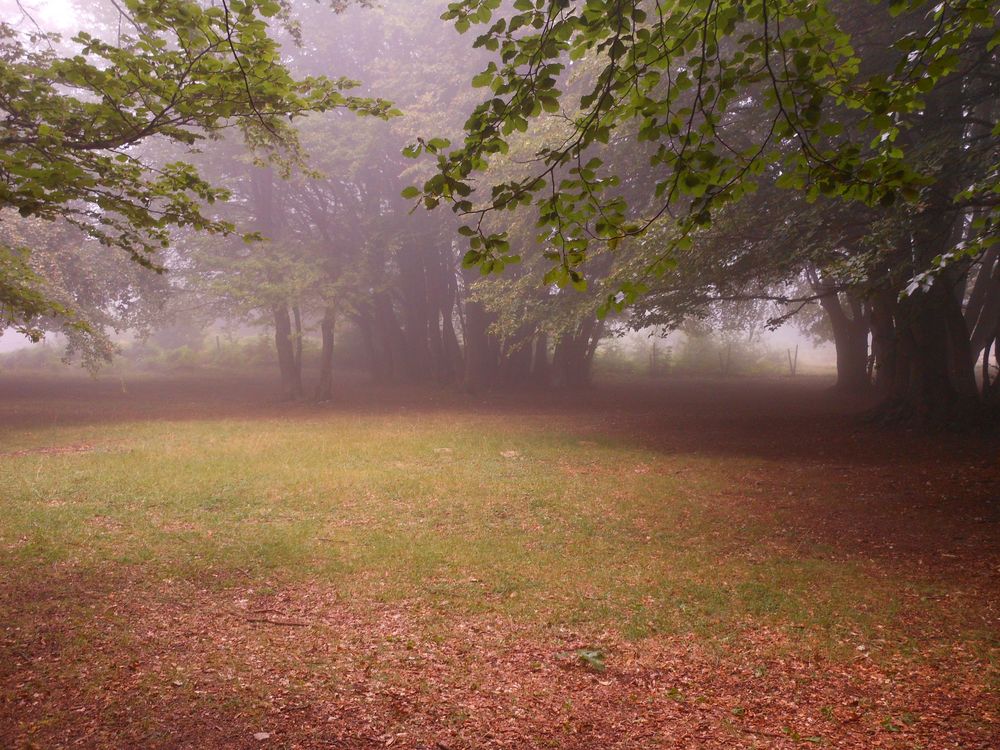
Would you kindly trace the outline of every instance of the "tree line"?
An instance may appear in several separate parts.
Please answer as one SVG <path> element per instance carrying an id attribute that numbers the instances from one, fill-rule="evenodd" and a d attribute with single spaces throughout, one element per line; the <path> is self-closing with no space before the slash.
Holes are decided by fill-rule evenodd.
<path id="1" fill-rule="evenodd" d="M 1000 396 L 996 366 L 1000 345 L 1000 260 L 996 241 L 1000 185 L 1000 68 L 996 4 L 981 0 L 939 3 L 776 0 L 703 0 L 680 4 L 649 0 L 540 0 L 338 4 L 334 11 L 313 4 L 127 0 L 73 39 L 0 25 L 2 152 L 0 167 L 0 324 L 36 337 L 56 329 L 90 362 L 111 356 L 114 330 L 145 330 L 184 310 L 271 326 L 285 398 L 331 398 L 335 333 L 347 323 L 358 331 L 374 378 L 444 382 L 469 388 L 586 385 L 599 340 L 623 328 L 670 330 L 728 307 L 765 312 L 774 324 L 821 319 L 837 348 L 838 387 L 880 393 L 879 418 L 960 424 L 994 412 Z M 303 375 L 302 340 L 311 329 L 322 339 L 319 373 Z"/>

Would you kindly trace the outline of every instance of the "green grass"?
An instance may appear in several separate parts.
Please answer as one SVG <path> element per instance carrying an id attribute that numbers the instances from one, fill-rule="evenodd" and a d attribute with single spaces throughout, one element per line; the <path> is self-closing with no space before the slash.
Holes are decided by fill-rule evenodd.
<path id="1" fill-rule="evenodd" d="M 719 492 L 730 479 L 724 458 L 661 454 L 579 433 L 565 422 L 499 415 L 428 413 L 276 419 L 162 421 L 28 430 L 9 434 L 5 442 L 11 451 L 89 443 L 95 450 L 83 453 L 29 453 L 0 459 L 0 576 L 39 576 L 52 567 L 90 573 L 140 569 L 152 577 L 191 576 L 224 582 L 236 571 L 261 581 L 316 580 L 360 601 L 413 601 L 447 614 L 501 613 L 529 623 L 614 626 L 630 637 L 691 631 L 722 642 L 747 621 L 775 623 L 835 649 L 845 633 L 871 633 L 874 624 L 890 622 L 904 590 L 917 584 L 876 575 L 862 565 L 839 562 L 783 545 L 766 519 L 737 518 L 721 504 Z"/>

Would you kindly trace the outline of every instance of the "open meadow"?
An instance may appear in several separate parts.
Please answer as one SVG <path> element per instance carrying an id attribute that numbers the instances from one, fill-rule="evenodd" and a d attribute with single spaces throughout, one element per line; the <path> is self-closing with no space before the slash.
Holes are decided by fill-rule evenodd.
<path id="1" fill-rule="evenodd" d="M 996 441 L 864 426 L 854 416 L 864 404 L 835 397 L 821 378 L 627 382 L 580 391 L 474 396 L 444 390 L 348 385 L 326 406 L 269 403 L 269 381 L 213 377 L 117 379 L 5 375 L 0 384 L 0 748 L 106 747 L 139 748 L 819 748 L 989 749 L 1000 745 L 997 659 L 1000 628 L 1000 465 Z"/>

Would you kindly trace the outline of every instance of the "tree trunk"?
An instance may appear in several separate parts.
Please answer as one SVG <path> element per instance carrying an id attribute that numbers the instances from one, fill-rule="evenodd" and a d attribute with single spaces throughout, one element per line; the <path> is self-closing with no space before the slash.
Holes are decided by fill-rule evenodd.
<path id="1" fill-rule="evenodd" d="M 333 395 L 333 367 L 334 349 L 335 315 L 333 307 L 327 306 L 324 311 L 324 315 L 320 326 L 322 342 L 319 377 L 315 398 L 320 402 L 331 400 Z"/>
<path id="2" fill-rule="evenodd" d="M 978 397 L 978 388 L 975 375 L 975 365 L 978 353 L 973 353 L 966 321 L 963 315 L 962 303 L 967 282 L 965 273 L 961 273 L 961 279 L 950 280 L 946 271 L 942 276 L 941 281 L 943 299 L 942 303 L 945 314 L 944 320 L 947 331 L 948 351 L 951 381 L 960 399 L 975 401 Z"/>
<path id="3" fill-rule="evenodd" d="M 975 382 L 974 362 L 970 361 L 967 328 L 961 316 L 961 308 L 950 281 L 942 276 L 934 280 L 929 288 L 908 295 L 895 302 L 893 312 L 893 325 L 896 332 L 891 385 L 885 402 L 879 410 L 879 416 L 893 420 L 917 421 L 929 425 L 960 425 L 980 418 L 979 397 Z"/>
<path id="4" fill-rule="evenodd" d="M 467 301 L 465 308 L 465 369 L 463 385 L 464 389 L 470 392 L 477 392 L 492 386 L 497 375 L 498 361 L 498 347 L 489 330 L 492 321 L 485 307 L 479 301 Z"/>
<path id="5" fill-rule="evenodd" d="M 406 340 L 397 320 L 392 300 L 388 292 L 383 291 L 377 293 L 374 298 L 375 328 L 382 347 L 384 370 L 379 376 L 383 379 L 395 379 L 408 377 L 406 371 L 408 359 Z"/>
<path id="6" fill-rule="evenodd" d="M 454 300 L 448 306 L 442 308 L 442 336 L 445 355 L 448 363 L 448 379 L 453 382 L 461 370 L 463 364 L 462 351 L 456 332 L 453 319 L 454 309 Z"/>
<path id="7" fill-rule="evenodd" d="M 294 347 L 295 367 L 300 374 L 302 370 L 303 334 L 301 312 L 298 303 L 292 306 L 294 326 Z"/>
<path id="8" fill-rule="evenodd" d="M 981 406 L 975 384 L 975 360 L 969 338 L 969 329 L 962 316 L 962 296 L 964 287 L 951 271 L 937 274 L 929 284 L 904 296 L 895 304 L 893 315 L 897 339 L 895 378 L 887 401 L 882 410 L 884 416 L 918 421 L 930 425 L 960 425 L 982 419 Z M 917 128 L 909 132 L 909 139 L 924 139 L 946 144 L 933 182 L 925 189 L 918 212 L 901 232 L 891 267 L 904 270 L 911 276 L 934 269 L 936 259 L 947 252 L 961 231 L 963 218 L 953 199 L 964 184 L 958 168 L 962 160 L 963 127 L 960 91 L 943 85 L 927 96 Z M 906 284 L 909 279 L 901 278 L 896 282 Z"/>
<path id="9" fill-rule="evenodd" d="M 605 323 L 604 319 L 595 319 L 588 335 L 588 339 L 585 350 L 584 361 L 583 384 L 590 385 L 593 379 L 593 364 L 598 346 L 604 335 Z"/>
<path id="10" fill-rule="evenodd" d="M 445 381 L 452 383 L 460 372 L 463 363 L 462 354 L 454 324 L 454 318 L 457 293 L 457 283 L 450 246 L 439 252 L 438 265 L 439 285 L 437 297 L 437 304 L 440 314 L 440 329 L 442 360 L 440 368 Z"/>
<path id="11" fill-rule="evenodd" d="M 845 309 L 841 294 L 835 288 L 823 280 L 815 269 L 809 269 L 807 274 L 814 292 L 820 295 L 819 302 L 831 325 L 836 352 L 837 372 L 836 388 L 846 393 L 861 393 L 870 388 L 868 340 L 870 322 L 860 301 L 847 295 L 847 304 L 850 314 Z"/>
<path id="12" fill-rule="evenodd" d="M 531 379 L 537 385 L 543 387 L 550 385 L 550 369 L 548 357 L 548 336 L 544 331 L 540 331 L 536 335 L 534 343 L 534 348 L 532 362 Z"/>
<path id="13" fill-rule="evenodd" d="M 868 368 L 868 327 L 866 323 L 849 320 L 843 325 L 834 327 L 837 368 L 837 377 L 836 388 L 846 393 L 864 393 L 871 385 Z"/>
<path id="14" fill-rule="evenodd" d="M 871 348 L 874 361 L 874 386 L 877 393 L 887 399 L 896 388 L 894 384 L 897 376 L 897 349 L 898 345 L 893 314 L 895 303 L 891 291 L 883 289 L 875 291 L 871 303 L 871 329 L 872 337 Z"/>
<path id="15" fill-rule="evenodd" d="M 599 321 L 594 317 L 589 317 L 580 323 L 574 332 L 563 334 L 557 342 L 552 361 L 553 377 L 554 383 L 561 386 L 580 387 L 588 385 L 591 380 L 593 360 L 597 345 L 603 332 L 603 321 Z"/>
<path id="16" fill-rule="evenodd" d="M 428 302 L 428 284 L 426 264 L 426 254 L 430 251 L 426 245 L 412 243 L 402 247 L 397 254 L 397 262 L 402 278 L 401 289 L 401 309 L 405 334 L 404 341 L 407 360 L 405 369 L 401 369 L 398 374 L 409 380 L 421 380 L 430 376 L 431 350 L 431 323 L 430 306 Z"/>
<path id="17" fill-rule="evenodd" d="M 911 381 L 908 394 L 919 421 L 930 424 L 946 424 L 958 413 L 960 397 L 952 378 L 952 361 L 949 355 L 948 296 L 941 281 L 937 279 L 929 290 L 917 293 L 903 303 L 904 317 L 912 367 Z"/>
<path id="18" fill-rule="evenodd" d="M 970 335 L 970 349 L 972 357 L 978 360 L 980 355 L 984 350 L 988 353 L 992 340 L 1000 334 L 1000 251 L 992 249 L 984 255 L 966 310 L 966 318 L 967 328 Z"/>
<path id="19" fill-rule="evenodd" d="M 986 404 L 995 410 L 1000 406 L 1000 334 L 993 340 L 993 355 L 995 366 L 998 371 L 995 377 L 991 381 L 990 361 L 990 348 L 989 344 L 984 350 L 983 355 L 983 399 Z"/>
<path id="20" fill-rule="evenodd" d="M 286 400 L 298 400 L 303 396 L 301 369 L 297 366 L 291 321 L 288 306 L 284 304 L 272 306 L 272 310 L 275 326 L 275 340 L 281 383 L 282 398 Z"/>

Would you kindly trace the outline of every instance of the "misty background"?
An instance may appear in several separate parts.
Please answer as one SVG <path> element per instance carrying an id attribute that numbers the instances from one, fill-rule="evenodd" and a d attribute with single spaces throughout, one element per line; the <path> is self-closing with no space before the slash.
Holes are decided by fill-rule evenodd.
<path id="1" fill-rule="evenodd" d="M 152 166 L 180 157 L 192 162 L 212 182 L 233 192 L 230 200 L 213 211 L 245 231 L 259 231 L 266 239 L 256 243 L 180 231 L 159 260 L 166 272 L 158 275 L 137 268 L 111 274 L 111 285 L 102 269 L 119 261 L 114 248 L 96 248 L 73 229 L 30 226 L 30 220 L 5 220 L 6 232 L 40 233 L 54 260 L 59 294 L 85 313 L 94 333 L 82 336 L 52 319 L 37 344 L 11 329 L 0 334 L 0 368 L 6 370 L 77 367 L 102 372 L 278 367 L 282 356 L 273 343 L 276 328 L 289 327 L 295 362 L 281 373 L 285 396 L 308 391 L 315 368 L 366 371 L 378 379 L 455 382 L 478 386 L 536 378 L 541 348 L 550 360 L 543 378 L 558 384 L 605 376 L 834 374 L 836 361 L 831 329 L 815 300 L 775 328 L 767 324 L 788 311 L 781 303 L 734 304 L 703 299 L 662 312 L 653 305 L 639 313 L 626 311 L 596 325 L 597 295 L 543 286 L 539 263 L 508 268 L 498 279 L 461 267 L 462 248 L 455 218 L 447 210 L 415 211 L 399 194 L 409 183 L 428 177 L 427 165 L 402 157 L 402 149 L 420 137 L 456 137 L 478 94 L 469 84 L 485 57 L 439 18 L 446 3 L 386 1 L 373 8 L 351 7 L 337 14 L 320 4 L 295 6 L 296 33 L 279 32 L 296 75 L 338 74 L 360 81 L 356 94 L 388 97 L 404 115 L 387 122 L 338 112 L 309 116 L 301 126 L 301 163 L 284 165 L 249 151 L 236 132 L 198 145 L 192 153 L 155 142 L 134 149 Z M 66 50 L 77 27 L 97 28 L 112 39 L 120 21 L 112 3 L 5 3 L 3 14 L 22 30 L 35 25 L 61 32 Z M 588 338 L 584 359 L 559 374 L 560 342 Z M 529 221 L 511 218 L 513 235 L 527 248 L 534 244 Z M 324 320 L 332 343 L 333 361 L 323 362 Z M 644 325 L 651 311 L 671 318 L 668 325 Z M 736 281 L 748 295 L 762 289 L 755 282 Z M 515 157 L 498 169 L 517 168 Z M 469 361 L 481 359 L 478 373 Z"/>

